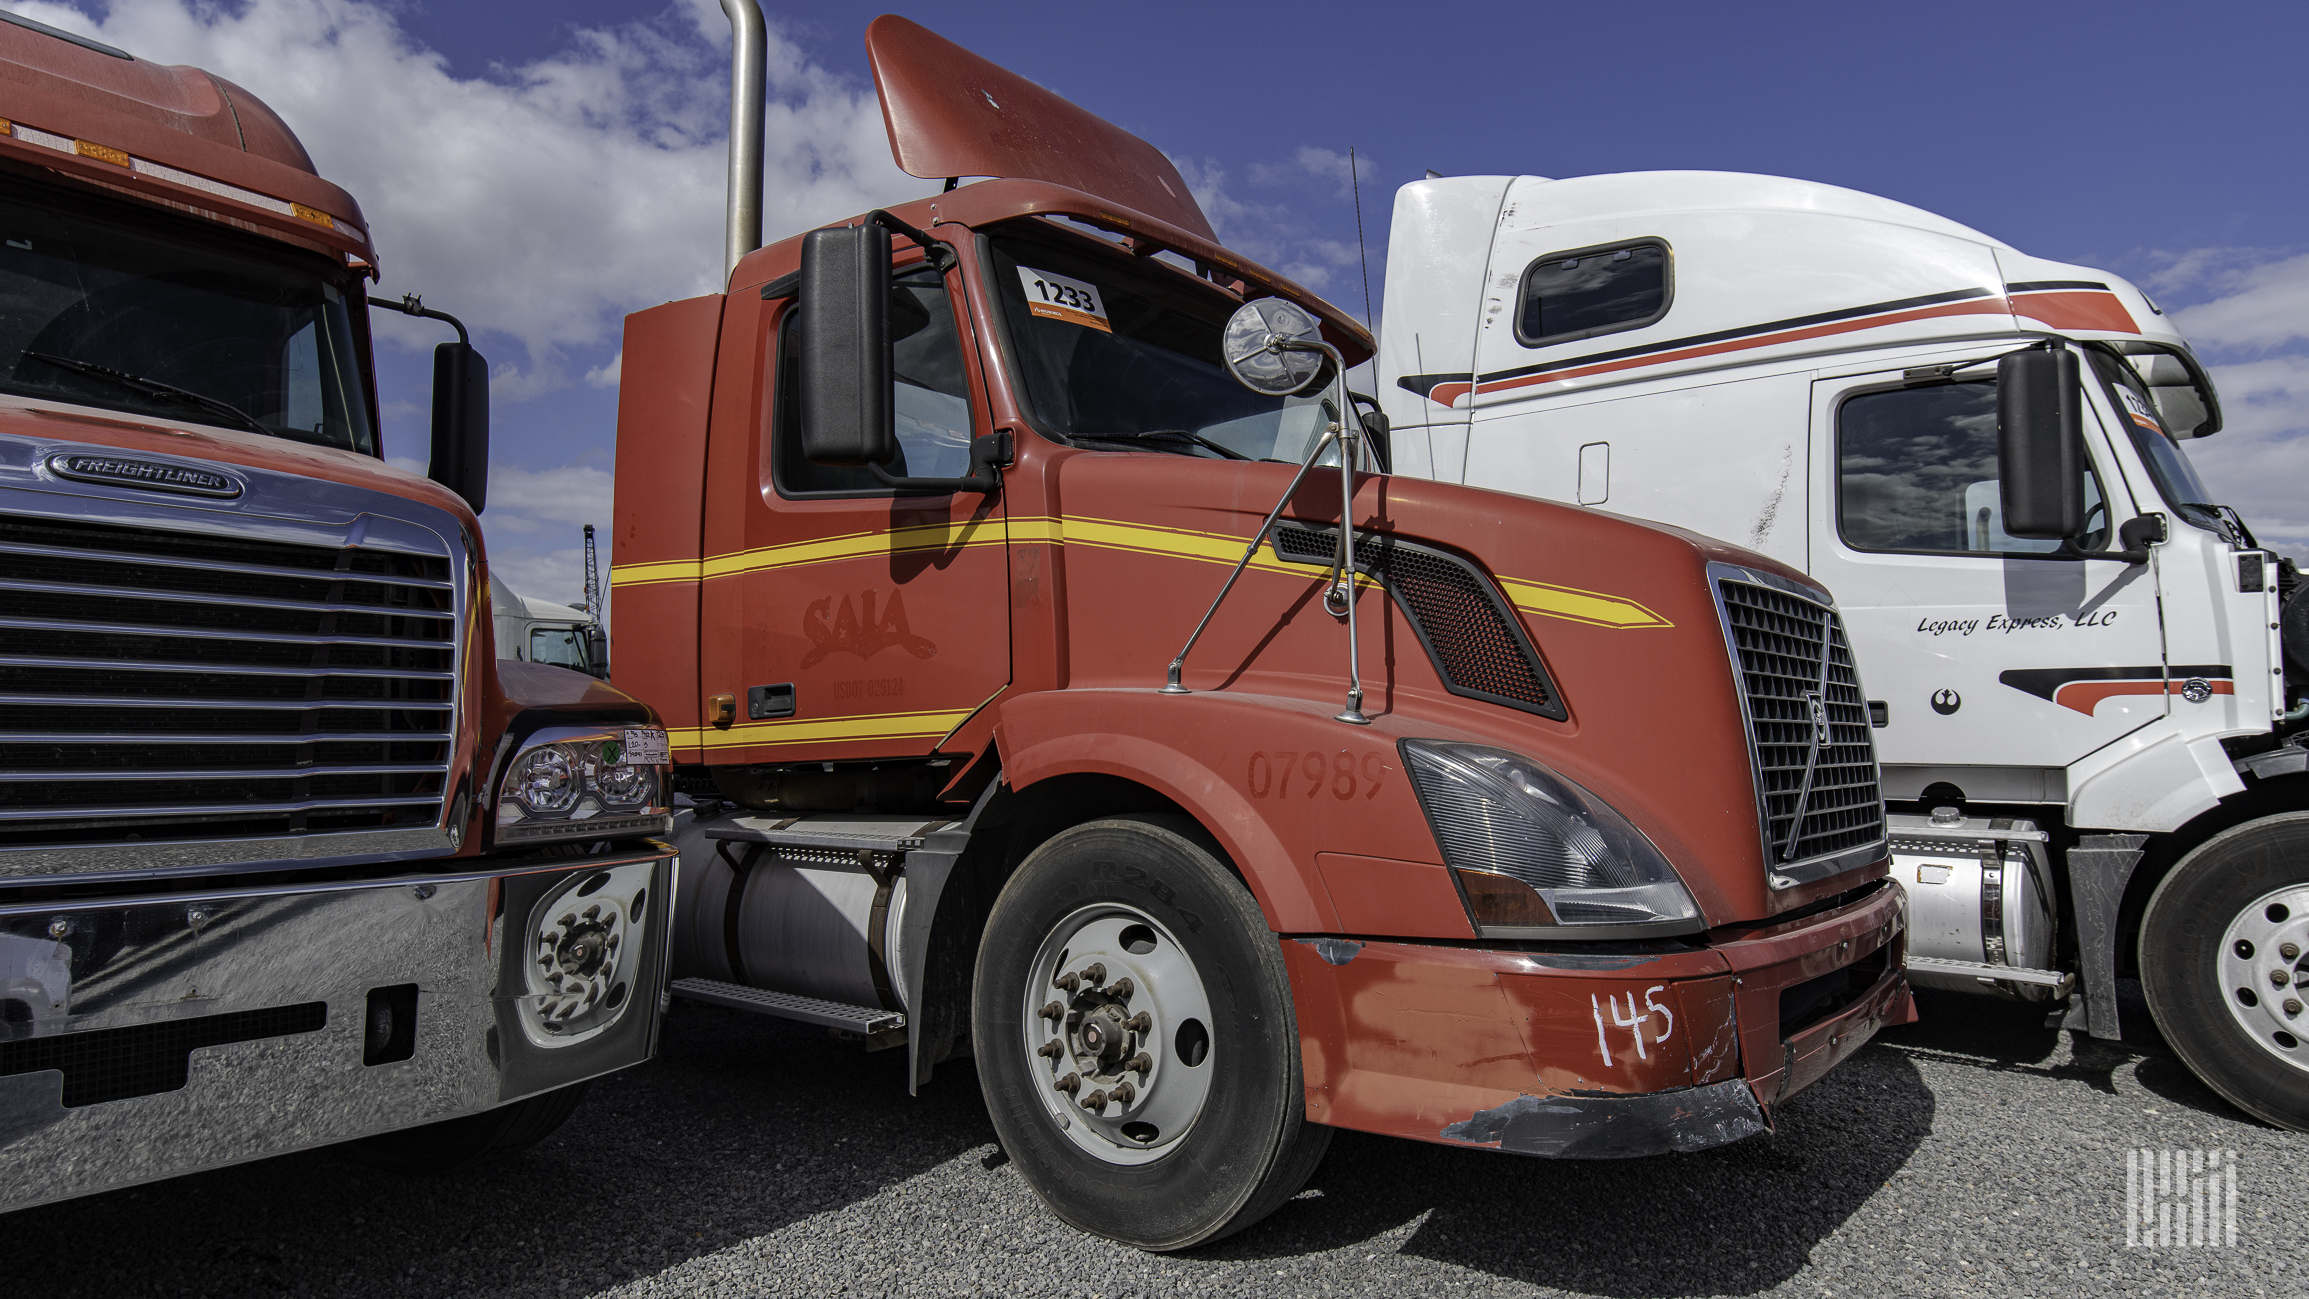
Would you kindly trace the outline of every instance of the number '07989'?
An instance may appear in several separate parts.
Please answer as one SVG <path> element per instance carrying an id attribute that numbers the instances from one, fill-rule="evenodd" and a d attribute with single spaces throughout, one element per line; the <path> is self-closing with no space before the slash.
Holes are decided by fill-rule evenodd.
<path id="1" fill-rule="evenodd" d="M 1316 798 L 1325 794 L 1339 801 L 1353 800 L 1359 793 L 1365 799 L 1376 798 L 1389 768 L 1378 753 L 1365 753 L 1359 758 L 1343 750 L 1331 753 L 1316 751 L 1254 751 L 1248 758 L 1245 786 L 1254 798 Z"/>

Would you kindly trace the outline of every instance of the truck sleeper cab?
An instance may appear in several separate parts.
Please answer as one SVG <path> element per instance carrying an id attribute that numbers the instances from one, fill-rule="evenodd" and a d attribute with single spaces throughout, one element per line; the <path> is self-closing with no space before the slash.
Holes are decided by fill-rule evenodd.
<path id="1" fill-rule="evenodd" d="M 1373 427 L 1338 449 L 1350 409 L 1335 388 L 1296 396 L 1249 392 L 1227 373 L 1221 337 L 1246 299 L 1293 302 L 1349 363 L 1371 343 L 1333 306 L 1217 245 L 1174 170 L 1143 143 L 901 19 L 878 19 L 868 40 L 901 164 L 918 174 L 1004 175 L 747 254 L 726 292 L 639 312 L 627 320 L 613 564 L 620 678 L 659 706 L 700 815 L 684 829 L 675 993 L 828 1026 L 907 1053 L 916 1086 L 953 1052 L 972 1052 L 1003 1145 L 1061 1218 L 1145 1248 L 1178 1249 L 1256 1222 L 1303 1183 L 1336 1126 L 1537 1155 L 1612 1157 L 1708 1147 L 1765 1130 L 1776 1107 L 1911 1009 L 1862 691 L 1831 600 L 1782 564 L 1671 529 L 1385 472 Z M 1064 159 L 1084 190 L 1043 180 L 1057 160 L 909 153 L 942 138 L 957 152 L 1005 137 L 972 114 L 1023 114 L 1113 146 Z M 1350 626 L 1364 693 L 1346 710 Z M 1343 516 L 1354 527 L 1354 566 L 1336 570 Z M 955 75 L 986 95 L 938 96 Z"/>
<path id="2" fill-rule="evenodd" d="M 475 478 L 430 481 L 382 463 L 363 293 L 376 260 L 354 199 L 320 177 L 285 124 L 242 88 L 0 13 L 0 601 L 0 1212 L 338 1141 L 369 1161 L 410 1169 L 450 1167 L 536 1142 L 569 1114 L 587 1080 L 649 1058 L 663 990 L 672 867 L 662 728 L 645 704 L 583 676 L 494 658 Z M 451 445 L 484 429 L 467 419 L 435 429 Z"/>
<path id="3" fill-rule="evenodd" d="M 2118 1037 L 2117 976 L 2138 972 L 2162 1033 L 2201 1077 L 2245 1111 L 2295 1129 L 2309 1128 L 2309 1054 L 2293 984 L 2309 941 L 2309 857 L 2303 856 L 2309 617 L 2291 570 L 2202 485 L 2184 448 L 2221 427 L 2218 396 L 2173 321 L 2136 288 L 2100 270 L 2041 260 L 1932 213 L 1830 185 L 1728 173 L 1666 172 L 1572 178 L 1456 177 L 1408 185 L 1396 200 L 1380 378 L 1402 472 L 1575 501 L 1742 541 L 1837 591 L 1868 674 L 1898 874 L 1916 909 L 1909 975 L 1917 985 L 2038 1001 L 2070 996 L 2069 1027 Z M 2062 419 L 2033 424 L 2015 374 L 2042 370 Z M 2047 490 L 2055 519 L 2007 517 Z"/>

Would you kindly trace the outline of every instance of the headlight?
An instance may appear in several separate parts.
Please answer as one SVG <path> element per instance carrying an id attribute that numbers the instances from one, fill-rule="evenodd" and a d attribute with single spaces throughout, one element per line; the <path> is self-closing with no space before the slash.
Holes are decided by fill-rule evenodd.
<path id="1" fill-rule="evenodd" d="M 1400 744 L 1413 785 L 1446 863 L 1454 873 L 1479 932 L 1489 937 L 1540 936 L 1606 936 L 1694 932 L 1705 927 L 1695 902 L 1668 862 L 1638 829 L 1595 795 L 1530 759 L 1502 749 L 1458 742 L 1407 740 Z"/>
<path id="2" fill-rule="evenodd" d="M 497 794 L 496 841 L 501 844 L 543 840 L 583 840 L 671 832 L 665 769 L 670 761 L 666 731 L 655 728 L 588 728 L 550 728 L 531 735 L 508 763 Z"/>

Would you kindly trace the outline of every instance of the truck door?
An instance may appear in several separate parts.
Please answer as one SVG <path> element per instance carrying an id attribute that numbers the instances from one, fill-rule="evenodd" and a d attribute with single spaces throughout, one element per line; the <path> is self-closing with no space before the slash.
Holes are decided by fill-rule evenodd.
<path id="1" fill-rule="evenodd" d="M 1816 381 L 1813 394 L 1813 573 L 1836 593 L 1855 643 L 1868 696 L 1887 705 L 1878 751 L 1887 768 L 1887 797 L 1917 797 L 1902 786 L 1949 778 L 1972 797 L 2064 802 L 2059 769 L 2166 714 L 2156 582 L 2151 567 L 2078 555 L 2110 546 L 2114 528 L 2138 512 L 2112 456 L 2107 412 L 2089 402 L 2085 439 L 2092 464 L 2087 485 L 2089 535 L 2079 545 L 2012 538 L 2001 529 L 1994 379 L 1905 385 L 1900 371 Z M 1892 767 L 1974 767 L 1974 777 L 1913 773 L 1905 783 Z"/>
<path id="2" fill-rule="evenodd" d="M 1009 681 L 1008 560 L 999 494 L 893 490 L 866 468 L 813 465 L 799 454 L 797 362 L 800 312 L 794 299 L 755 302 L 733 294 L 732 311 L 760 311 L 755 330 L 725 329 L 725 340 L 751 335 L 755 374 L 750 457 L 713 460 L 756 475 L 750 490 L 730 491 L 709 480 L 707 536 L 730 537 L 730 524 L 742 524 L 742 550 L 707 556 L 700 669 L 706 693 L 734 695 L 734 725 L 706 733 L 710 762 L 858 759 L 925 754 Z M 894 340 L 893 397 L 901 461 L 885 467 L 893 476 L 954 477 L 967 473 L 970 441 L 987 427 L 985 395 L 965 312 L 956 308 L 959 271 L 944 276 L 910 255 L 895 274 L 889 317 Z"/>

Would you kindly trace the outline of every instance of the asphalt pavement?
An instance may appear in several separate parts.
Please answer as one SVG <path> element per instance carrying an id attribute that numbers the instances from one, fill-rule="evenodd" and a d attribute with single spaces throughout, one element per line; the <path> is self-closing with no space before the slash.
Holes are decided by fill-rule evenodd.
<path id="1" fill-rule="evenodd" d="M 968 1061 L 944 1065 L 919 1099 L 905 1096 L 902 1051 L 869 1054 L 798 1026 L 677 1002 L 659 1060 L 598 1084 L 570 1122 L 541 1148 L 505 1164 L 452 1179 L 401 1178 L 314 1151 L 0 1217 L 0 1289 L 13 1299 L 89 1295 L 631 1296 L 862 1295 L 1577 1295 L 1632 1299 L 1722 1295 L 2309 1296 L 2309 1139 L 2249 1120 L 2200 1086 L 2157 1041 L 2135 999 L 2126 1043 L 2097 1043 L 2045 1028 L 2040 1008 L 1923 993 L 1923 1023 L 1889 1032 L 1782 1110 L 1778 1132 L 1701 1154 L 1609 1163 L 1550 1162 L 1340 1133 L 1306 1190 L 1263 1223 L 1213 1246 L 1161 1257 L 1077 1234 L 1047 1212 L 996 1147 Z M 2153 1229 L 2187 1194 L 2150 1187 L 2151 1242 L 2127 1244 L 2128 1151 L 2234 1152 L 2236 1243 L 2226 1241 L 2226 1177 L 2214 1178 L 2213 1246 L 2154 1244 Z"/>

